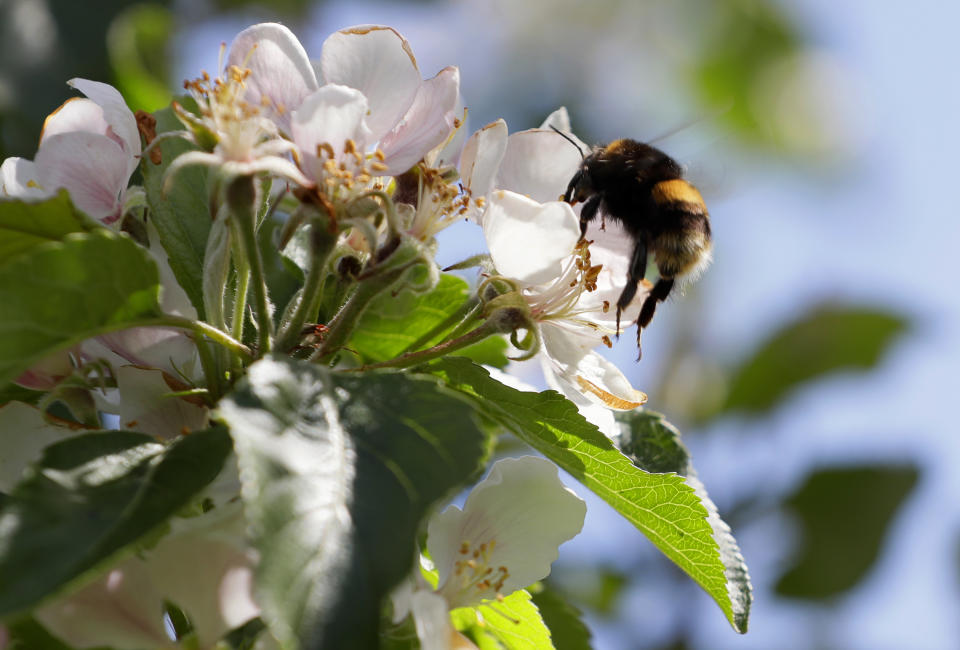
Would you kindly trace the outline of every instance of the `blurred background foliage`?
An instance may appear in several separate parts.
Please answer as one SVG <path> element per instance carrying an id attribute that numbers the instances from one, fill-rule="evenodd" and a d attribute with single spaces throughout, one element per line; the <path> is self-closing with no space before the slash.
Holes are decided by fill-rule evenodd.
<path id="1" fill-rule="evenodd" d="M 623 136 L 652 140 L 687 164 L 712 209 L 717 261 L 704 280 L 661 312 L 645 337 L 643 364 L 633 366 L 632 333 L 610 353 L 684 435 L 698 471 L 739 540 L 754 578 L 756 600 L 749 635 L 736 638 L 700 591 L 598 502 L 591 502 L 587 531 L 566 549 L 537 602 L 552 612 L 563 611 L 562 596 L 584 611 L 597 648 L 956 647 L 958 515 L 950 463 L 960 460 L 952 418 L 939 414 L 957 362 L 956 292 L 924 281 L 950 262 L 951 229 L 942 227 L 944 204 L 911 179 L 922 163 L 927 187 L 950 187 L 936 180 L 937 159 L 923 148 L 946 140 L 945 116 L 960 107 L 938 66 L 948 39 L 902 29 L 899 14 L 856 2 L 842 11 L 821 0 L 689 0 L 673 3 L 628 0 L 335 2 L 316 0 L 221 0 L 130 3 L 117 0 L 0 0 L 0 156 L 33 156 L 44 117 L 70 96 L 64 81 L 79 76 L 117 84 L 134 110 L 164 107 L 183 79 L 215 68 L 218 45 L 252 22 L 277 19 L 291 26 L 315 58 L 327 33 L 362 22 L 392 24 L 409 38 L 426 77 L 450 63 L 459 64 L 472 129 L 503 116 L 513 131 L 534 126 L 559 105 L 568 106 L 577 134 L 590 143 Z M 481 248 L 477 231 L 465 226 L 446 235 L 440 251 L 456 261 Z M 899 263 L 921 229 L 926 246 L 907 269 Z M 920 116 L 914 96 L 932 103 L 943 92 L 941 111 Z M 578 647 L 585 633 L 573 624 L 564 647 Z M 952 22 L 916 9 L 930 29 Z M 927 73 L 886 81 L 898 66 Z M 900 49 L 884 58 L 890 41 Z"/>

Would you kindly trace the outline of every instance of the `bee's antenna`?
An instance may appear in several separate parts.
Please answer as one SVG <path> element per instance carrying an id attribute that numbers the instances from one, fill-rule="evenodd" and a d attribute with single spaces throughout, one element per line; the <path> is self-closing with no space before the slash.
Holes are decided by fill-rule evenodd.
<path id="1" fill-rule="evenodd" d="M 584 152 L 578 144 L 569 136 L 558 129 L 554 126 L 550 124 L 550 128 L 560 135 L 576 147 L 580 153 L 583 160 L 586 157 Z"/>

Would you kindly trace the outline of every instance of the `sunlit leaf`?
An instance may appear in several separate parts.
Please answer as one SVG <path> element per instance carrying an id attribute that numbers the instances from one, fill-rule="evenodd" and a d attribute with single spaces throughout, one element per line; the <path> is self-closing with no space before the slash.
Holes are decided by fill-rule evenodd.
<path id="1" fill-rule="evenodd" d="M 350 347 L 362 355 L 365 361 L 374 362 L 391 359 L 407 351 L 410 346 L 441 325 L 464 305 L 470 294 L 469 286 L 462 278 L 444 273 L 435 288 L 427 293 L 420 294 L 409 291 L 403 291 L 396 295 L 388 292 L 380 295 L 365 312 L 350 342 Z M 505 353 L 507 345 L 503 337 L 491 337 L 473 346 L 457 351 L 456 355 L 469 357 L 480 363 L 501 367 L 508 363 Z M 421 343 L 418 348 L 426 348 L 441 341 L 444 335 L 458 323 L 450 322 Z"/>
<path id="2" fill-rule="evenodd" d="M 833 372 L 855 369 L 868 369 L 876 365 L 895 340 L 907 330 L 908 322 L 901 316 L 884 311 L 838 305 L 824 305 L 774 333 L 749 356 L 733 374 L 725 409 L 759 413 L 773 408 L 795 388 L 804 383 Z"/>
<path id="3" fill-rule="evenodd" d="M 0 385 L 10 380 L 57 349 L 64 349 L 93 335 L 160 315 L 158 270 L 147 251 L 128 238 L 105 229 L 98 229 L 89 233 L 73 233 L 58 241 L 34 247 L 0 267 Z"/>
<path id="4" fill-rule="evenodd" d="M 730 597 L 725 566 L 721 560 L 707 508 L 692 486 L 677 474 L 654 474 L 641 470 L 592 424 L 586 421 L 573 403 L 554 391 L 538 393 L 518 391 L 492 379 L 486 371 L 464 359 L 447 358 L 424 368 L 442 376 L 449 386 L 472 398 L 479 412 L 502 425 L 565 470 L 608 503 L 649 538 L 659 549 L 692 577 L 716 601 L 736 630 L 744 632 L 747 627 L 743 608 Z"/>
<path id="5" fill-rule="evenodd" d="M 429 506 L 477 473 L 487 450 L 486 437 L 476 424 L 472 409 L 464 400 L 432 378 L 392 373 L 336 374 L 308 362 L 266 359 L 251 366 L 249 375 L 221 404 L 221 413 L 231 426 L 239 461 L 243 495 L 255 545 L 260 554 L 257 580 L 264 619 L 281 641 L 302 647 L 363 648 L 376 646 L 382 601 L 392 587 L 414 568 L 416 534 Z"/>
<path id="6" fill-rule="evenodd" d="M 716 506 L 709 497 L 703 483 L 698 479 L 687 450 L 681 442 L 680 432 L 661 415 L 651 411 L 641 410 L 617 414 L 621 426 L 620 447 L 640 468 L 653 472 L 673 472 L 685 477 L 686 482 L 694 491 L 709 514 L 708 521 L 713 531 L 713 537 L 718 545 L 726 579 L 728 596 L 732 607 L 735 628 L 742 632 L 746 631 L 753 598 L 752 588 L 746 564 L 729 526 L 721 518 Z"/>
<path id="7" fill-rule="evenodd" d="M 215 478 L 231 450 L 230 438 L 221 427 L 193 433 L 166 447 L 147 435 L 130 432 L 97 432 L 74 437 L 47 447 L 32 473 L 16 486 L 0 511 L 0 529 L 5 533 L 0 562 L 0 617 L 26 609 L 161 525 Z"/>
<path id="8" fill-rule="evenodd" d="M 450 613 L 455 627 L 472 640 L 481 648 L 501 648 L 505 650 L 519 650 L 536 649 L 551 650 L 555 647 L 551 639 L 551 634 L 527 590 L 518 590 L 493 604 L 482 605 L 476 608 L 461 608 Z"/>
<path id="9" fill-rule="evenodd" d="M 817 471 L 784 503 L 788 510 L 797 516 L 801 527 L 798 548 L 792 565 L 777 581 L 776 591 L 782 595 L 812 599 L 831 598 L 853 587 L 867 574 L 879 555 L 891 521 L 916 484 L 920 474 L 914 466 L 905 465 L 834 468 Z"/>

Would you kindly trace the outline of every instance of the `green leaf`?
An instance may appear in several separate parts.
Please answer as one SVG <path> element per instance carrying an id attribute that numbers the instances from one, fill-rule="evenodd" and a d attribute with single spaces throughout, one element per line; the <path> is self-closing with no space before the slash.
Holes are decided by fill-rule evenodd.
<path id="1" fill-rule="evenodd" d="M 43 201 L 31 202 L 16 200 L 0 200 L 0 266 L 4 265 L 17 255 L 25 252 L 38 245 L 53 241 L 62 241 L 67 235 L 77 232 L 90 232 L 103 227 L 74 207 L 66 190 L 62 190 L 54 197 Z"/>
<path id="2" fill-rule="evenodd" d="M 733 374 L 730 389 L 724 410 L 738 410 L 760 414 L 774 407 L 794 389 L 803 383 L 832 372 L 853 369 L 868 369 L 874 366 L 897 338 L 907 330 L 908 323 L 903 317 L 883 311 L 840 306 L 824 305 L 775 333 L 756 350 Z"/>
<path id="3" fill-rule="evenodd" d="M 546 583 L 541 583 L 530 589 L 533 603 L 537 607 L 544 622 L 550 631 L 556 650 L 592 650 L 591 633 L 582 620 L 582 612 L 566 600 Z"/>
<path id="4" fill-rule="evenodd" d="M 257 580 L 264 619 L 281 642 L 302 647 L 375 648 L 382 600 L 414 567 L 416 532 L 431 505 L 477 473 L 487 452 L 487 438 L 477 426 L 471 407 L 433 378 L 391 373 L 344 374 L 331 372 L 315 364 L 287 359 L 264 359 L 250 366 L 249 374 L 221 404 L 221 414 L 230 425 L 238 457 L 245 510 L 260 557 Z"/>
<path id="5" fill-rule="evenodd" d="M 451 611 L 453 625 L 481 648 L 502 648 L 506 650 L 553 649 L 551 635 L 529 593 L 525 590 L 518 590 L 492 605 L 482 605 L 476 608 L 462 608 Z"/>
<path id="6" fill-rule="evenodd" d="M 0 267 L 0 383 L 4 383 L 57 349 L 64 349 L 93 335 L 134 325 L 139 321 L 160 315 L 158 270 L 148 252 L 127 237 L 99 228 L 95 232 L 67 234 L 61 242 L 51 242 L 38 246 Z"/>
<path id="7" fill-rule="evenodd" d="M 203 290 L 202 285 L 204 255 L 212 221 L 206 167 L 192 166 L 179 171 L 168 193 L 163 193 L 164 172 L 176 156 L 195 148 L 183 139 L 169 138 L 158 144 L 162 157 L 161 165 L 156 165 L 146 156 L 141 166 L 148 203 L 151 209 L 150 217 L 157 229 L 161 243 L 168 255 L 170 266 L 178 282 L 185 291 L 202 320 L 204 316 Z M 169 107 L 155 113 L 158 133 L 183 130 L 183 126 Z"/>
<path id="8" fill-rule="evenodd" d="M 707 518 L 718 546 L 726 580 L 727 595 L 733 612 L 733 626 L 742 633 L 746 632 L 753 598 L 752 587 L 745 561 L 728 525 L 721 518 L 716 506 L 709 497 L 703 483 L 698 479 L 687 450 L 681 441 L 679 431 L 660 414 L 644 410 L 617 414 L 621 427 L 620 447 L 623 452 L 632 459 L 637 466 L 649 472 L 672 472 L 684 477 L 709 513 Z"/>
<path id="9" fill-rule="evenodd" d="M 673 474 L 652 474 L 639 469 L 592 424 L 585 420 L 573 403 L 555 391 L 537 393 L 518 391 L 492 379 L 485 370 L 463 359 L 446 358 L 425 368 L 443 377 L 449 386 L 472 398 L 479 412 L 502 425 L 565 470 L 608 503 L 649 538 L 660 550 L 685 571 L 716 601 L 735 629 L 743 633 L 746 624 L 727 590 L 727 579 L 705 505 L 683 477 Z"/>
<path id="10" fill-rule="evenodd" d="M 855 586 L 869 570 L 878 557 L 891 521 L 916 484 L 919 474 L 913 465 L 833 468 L 816 472 L 784 503 L 787 509 L 797 516 L 801 525 L 800 544 L 791 567 L 781 576 L 776 586 L 777 593 L 787 596 L 812 599 L 831 598 Z"/>
<path id="11" fill-rule="evenodd" d="M 170 62 L 168 47 L 173 32 L 174 20 L 170 10 L 155 4 L 140 4 L 129 8 L 117 15 L 110 24 L 106 39 L 107 50 L 118 88 L 126 99 L 131 110 L 155 111 L 170 103 L 171 95 L 169 90 Z"/>
<path id="12" fill-rule="evenodd" d="M 441 328 L 445 321 L 459 310 L 470 297 L 469 285 L 462 278 L 449 274 L 442 274 L 436 287 L 427 293 L 403 291 L 396 295 L 386 292 L 377 297 L 363 315 L 349 343 L 349 347 L 359 353 L 365 362 L 377 362 L 392 359 L 407 351 L 409 347 L 436 328 L 440 329 L 417 348 L 426 348 L 441 342 L 445 336 L 457 323 L 453 322 Z M 458 356 L 466 356 L 484 364 L 503 367 L 508 363 L 505 353 L 508 345 L 503 337 L 492 337 L 457 352 Z"/>
<path id="13" fill-rule="evenodd" d="M 226 430 L 217 427 L 188 435 L 165 447 L 147 435 L 130 432 L 104 432 L 81 435 L 49 446 L 31 474 L 17 485 L 0 511 L 0 530 L 5 531 L 0 567 L 0 617 L 27 609 L 152 531 L 182 507 L 216 477 L 232 448 Z"/>
<path id="14" fill-rule="evenodd" d="M 5 623 L 9 637 L 9 644 L 5 646 L 5 650 L 73 650 L 72 646 L 67 645 L 48 631 L 34 618 L 26 616 L 17 618 Z M 94 648 L 89 650 L 98 650 Z"/>

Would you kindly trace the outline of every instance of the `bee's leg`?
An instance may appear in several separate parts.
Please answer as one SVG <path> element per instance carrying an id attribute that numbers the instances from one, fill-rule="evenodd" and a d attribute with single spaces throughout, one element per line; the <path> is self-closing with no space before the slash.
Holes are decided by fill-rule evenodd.
<path id="1" fill-rule="evenodd" d="M 638 325 L 641 329 L 646 327 L 652 319 L 658 302 L 664 301 L 668 296 L 674 284 L 674 278 L 660 278 L 652 289 L 645 300 L 638 319 Z"/>
<path id="2" fill-rule="evenodd" d="M 586 201 L 582 208 L 580 216 L 580 223 L 581 239 L 585 238 L 585 235 L 588 223 L 595 218 L 599 208 L 602 199 L 602 195 L 596 194 Z"/>
<path id="3" fill-rule="evenodd" d="M 638 284 L 643 280 L 645 274 L 647 263 L 647 245 L 644 237 L 637 237 L 632 254 L 626 283 L 617 301 L 616 326 L 617 336 L 619 336 L 620 330 L 620 320 L 622 311 L 630 304 L 636 294 Z"/>

